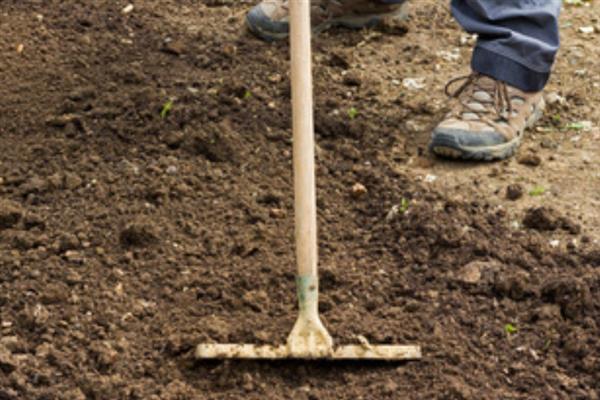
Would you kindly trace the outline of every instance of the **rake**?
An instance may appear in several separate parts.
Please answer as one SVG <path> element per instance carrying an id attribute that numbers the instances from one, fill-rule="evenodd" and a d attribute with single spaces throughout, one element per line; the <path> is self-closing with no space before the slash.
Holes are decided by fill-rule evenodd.
<path id="1" fill-rule="evenodd" d="M 382 360 L 408 360 L 421 358 L 421 348 L 415 345 L 372 345 L 363 338 L 360 344 L 335 346 L 329 333 L 320 320 L 318 308 L 318 298 L 319 290 L 317 266 L 317 216 L 314 153 L 314 132 L 312 86 L 310 4 L 309 0 L 290 0 L 290 8 L 293 128 L 293 150 L 295 209 L 295 226 L 297 273 L 296 283 L 299 306 L 298 318 L 285 344 L 277 346 L 245 344 L 198 344 L 195 355 L 197 359 L 323 359 L 352 360 L 359 359 Z"/>

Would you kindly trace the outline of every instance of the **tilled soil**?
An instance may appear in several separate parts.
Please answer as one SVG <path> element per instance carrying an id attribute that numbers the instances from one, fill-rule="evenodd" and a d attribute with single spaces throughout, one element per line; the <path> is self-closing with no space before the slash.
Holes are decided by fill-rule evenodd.
<path id="1" fill-rule="evenodd" d="M 110 1 L 3 1 L 0 16 L 0 91 L 3 107 L 0 126 L 0 399 L 386 399 L 597 399 L 600 394 L 600 253 L 592 198 L 582 198 L 581 207 L 568 207 L 570 198 L 528 187 L 544 170 L 528 160 L 475 166 L 477 177 L 426 155 L 427 132 L 445 111 L 441 96 L 403 87 L 403 79 L 422 74 L 437 85 L 449 76 L 450 63 L 438 67 L 428 44 L 437 41 L 433 49 L 459 46 L 461 34 L 442 6 L 429 1 L 415 4 L 412 21 L 391 21 L 378 30 L 356 32 L 338 31 L 320 37 L 315 44 L 316 114 L 322 317 L 338 343 L 357 343 L 360 335 L 375 343 L 422 344 L 425 358 L 410 363 L 198 362 L 192 356 L 198 342 L 283 343 L 295 319 L 288 45 L 259 43 L 242 29 L 244 12 L 254 1 L 138 1 L 131 12 L 123 12 L 127 3 Z M 579 107 L 555 104 L 545 124 L 554 129 L 551 137 L 532 138 L 527 151 L 547 157 L 551 147 L 533 148 L 538 141 L 577 142 L 560 129 L 558 116 L 598 121 L 597 111 L 586 102 L 576 103 L 590 90 L 581 72 L 567 100 Z M 538 169 L 512 181 L 508 200 L 503 172 L 511 168 Z M 577 22 L 596 9 L 568 9 L 564 20 Z M 578 189 L 596 191 L 599 186 L 587 167 L 587 185 Z M 561 67 L 554 82 L 571 82 L 567 68 Z M 442 54 L 462 69 L 469 60 Z M 488 179 L 495 188 L 494 196 L 477 182 Z M 567 31 L 566 41 L 575 40 L 576 28 Z"/>

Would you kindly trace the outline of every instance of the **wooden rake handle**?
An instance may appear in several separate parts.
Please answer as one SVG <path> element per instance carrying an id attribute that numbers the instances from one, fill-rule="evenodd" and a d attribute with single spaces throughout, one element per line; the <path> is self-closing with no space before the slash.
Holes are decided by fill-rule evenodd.
<path id="1" fill-rule="evenodd" d="M 294 183 L 295 199 L 295 229 L 298 276 L 305 277 L 317 277 L 317 262 L 318 258 L 317 241 L 317 223 L 314 142 L 313 101 L 311 47 L 310 0 L 290 0 L 290 7 L 291 73 L 292 95 Z"/>

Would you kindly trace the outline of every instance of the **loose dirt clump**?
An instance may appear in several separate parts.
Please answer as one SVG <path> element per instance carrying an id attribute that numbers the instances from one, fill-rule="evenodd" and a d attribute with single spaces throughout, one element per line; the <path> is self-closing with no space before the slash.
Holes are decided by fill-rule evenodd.
<path id="1" fill-rule="evenodd" d="M 143 247 L 158 243 L 159 236 L 156 228 L 150 220 L 141 218 L 134 222 L 127 224 L 125 228 L 121 232 L 119 238 L 121 244 L 125 247 Z"/>
<path id="2" fill-rule="evenodd" d="M 6 229 L 14 227 L 21 219 L 23 215 L 23 210 L 18 203 L 5 199 L 0 199 L 0 229 Z"/>
<path id="3" fill-rule="evenodd" d="M 575 277 L 561 277 L 552 279 L 545 283 L 542 288 L 542 297 L 544 301 L 559 305 L 561 308 L 562 315 L 566 318 L 572 319 L 581 318 L 590 314 L 593 310 L 593 301 L 591 297 L 591 293 L 589 288 L 585 282 Z"/>
<path id="4" fill-rule="evenodd" d="M 536 154 L 532 154 L 530 153 L 519 157 L 518 162 L 521 164 L 526 165 L 532 167 L 536 167 L 542 164 L 542 160 L 540 156 Z"/>
<path id="5" fill-rule="evenodd" d="M 510 200 L 515 201 L 523 197 L 524 193 L 524 189 L 522 185 L 518 184 L 512 184 L 514 185 L 509 185 L 506 190 L 506 198 Z"/>
<path id="6" fill-rule="evenodd" d="M 535 208 L 532 208 L 527 211 L 523 221 L 525 227 L 541 231 L 553 231 L 559 229 L 563 229 L 573 234 L 579 234 L 581 231 L 581 226 L 575 223 L 566 217 L 563 216 L 553 209 L 548 207 L 539 207 Z"/>
<path id="7" fill-rule="evenodd" d="M 203 156 L 208 160 L 214 162 L 233 162 L 237 159 L 235 153 L 236 143 L 240 138 L 233 135 L 224 125 L 216 126 L 213 125 L 202 131 L 192 134 L 188 140 L 187 147 L 195 154 Z"/>

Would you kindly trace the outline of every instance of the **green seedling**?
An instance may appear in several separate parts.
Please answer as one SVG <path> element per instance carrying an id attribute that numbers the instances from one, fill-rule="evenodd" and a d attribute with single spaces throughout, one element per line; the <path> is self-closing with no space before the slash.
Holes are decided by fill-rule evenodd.
<path id="1" fill-rule="evenodd" d="M 403 214 L 407 212 L 410 204 L 408 199 L 404 198 L 402 198 L 401 203 L 399 208 L 399 212 Z"/>
<path id="2" fill-rule="evenodd" d="M 518 330 L 513 324 L 509 323 L 504 326 L 504 330 L 506 334 L 510 335 L 515 334 Z"/>
<path id="3" fill-rule="evenodd" d="M 546 191 L 547 190 L 543 187 L 541 186 L 537 186 L 530 190 L 529 195 L 533 197 L 543 195 Z"/>
<path id="4" fill-rule="evenodd" d="M 246 100 L 251 98 L 252 96 L 252 92 L 250 90 L 246 90 L 243 96 L 243 99 Z"/>
<path id="5" fill-rule="evenodd" d="M 171 111 L 173 107 L 173 102 L 172 100 L 168 100 L 163 106 L 160 113 L 161 118 L 166 118 Z"/>
<path id="6" fill-rule="evenodd" d="M 348 115 L 350 119 L 355 119 L 358 115 L 359 114 L 358 110 L 354 107 L 353 107 L 348 110 Z"/>

